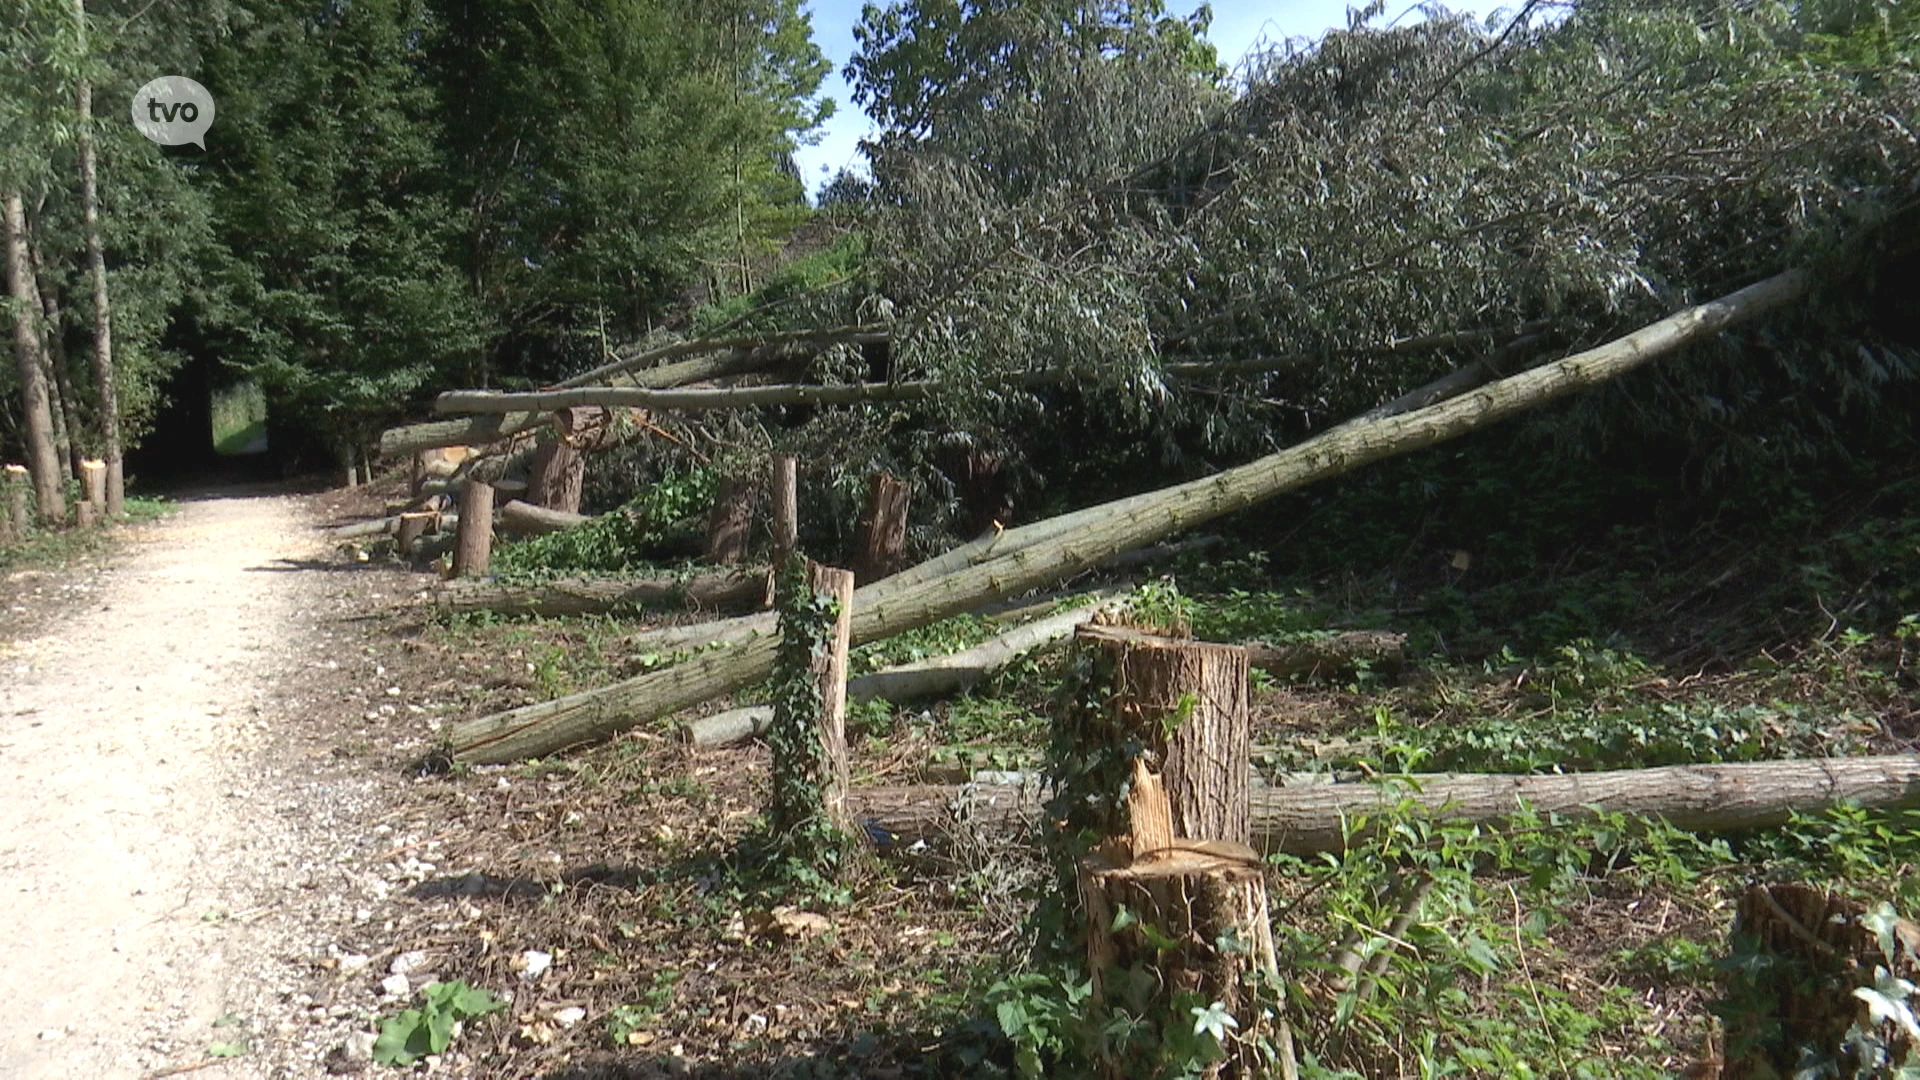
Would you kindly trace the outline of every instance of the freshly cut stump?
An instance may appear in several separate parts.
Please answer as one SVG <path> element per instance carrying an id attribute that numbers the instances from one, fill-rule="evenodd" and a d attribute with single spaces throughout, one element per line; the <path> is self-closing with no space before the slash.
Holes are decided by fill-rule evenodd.
<path id="1" fill-rule="evenodd" d="M 468 483 L 462 497 L 453 565 L 454 575 L 458 577 L 484 576 L 488 571 L 493 533 L 494 486 L 474 479 Z"/>
<path id="2" fill-rule="evenodd" d="M 1086 745 L 1122 746 L 1132 742 L 1150 752 L 1166 782 L 1175 836 L 1250 845 L 1249 778 L 1251 735 L 1248 689 L 1249 658 L 1245 648 L 1181 639 L 1121 626 L 1084 626 L 1075 632 L 1076 647 L 1095 651 L 1100 669 L 1110 672 L 1107 709 L 1090 723 L 1107 725 L 1107 731 L 1081 731 L 1078 738 Z"/>
<path id="3" fill-rule="evenodd" d="M 404 557 L 410 554 L 423 535 L 434 530 L 439 514 L 435 511 L 411 511 L 400 514 L 396 530 L 396 549 Z"/>
<path id="4" fill-rule="evenodd" d="M 1273 1069 L 1257 1049 L 1262 1042 L 1280 1047 L 1284 1059 L 1291 1062 L 1291 1041 L 1280 1019 L 1278 971 L 1261 858 L 1249 847 L 1234 842 L 1190 840 L 1173 836 L 1167 795 L 1158 778 L 1137 764 L 1128 803 L 1135 830 L 1080 861 L 1078 883 L 1087 926 L 1088 965 L 1095 1009 L 1125 1011 L 1160 1027 L 1195 1024 L 1194 1010 L 1219 1005 L 1235 1024 L 1221 1026 L 1223 1056 L 1201 1075 L 1234 1079 L 1267 1076 Z M 1102 1062 L 1105 1074 L 1115 1079 L 1154 1074 L 1166 1063 L 1123 1051 Z"/>

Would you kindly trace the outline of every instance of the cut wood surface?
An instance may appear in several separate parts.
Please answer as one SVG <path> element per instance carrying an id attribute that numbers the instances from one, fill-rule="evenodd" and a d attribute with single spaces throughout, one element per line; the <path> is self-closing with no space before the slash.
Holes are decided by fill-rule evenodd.
<path id="1" fill-rule="evenodd" d="M 853 635 L 858 644 L 899 633 L 1071 576 L 1113 555 L 1147 545 L 1291 490 L 1347 473 L 1362 466 L 1443 442 L 1503 419 L 1609 381 L 1666 354 L 1802 298 L 1813 285 L 1808 272 L 1794 269 L 1708 303 L 1692 306 L 1613 341 L 1400 416 L 1346 425 L 1264 458 L 1199 480 L 1087 509 L 977 542 L 957 557 L 966 568 L 902 586 L 889 578 L 867 588 L 890 589 L 881 603 L 871 594 L 856 599 Z M 757 682 L 771 672 L 772 647 L 762 638 L 618 684 L 460 723 L 449 732 L 453 757 L 466 764 L 510 761 L 601 738 Z"/>
<path id="2" fill-rule="evenodd" d="M 551 509 L 520 500 L 510 500 L 498 511 L 498 524 L 501 531 L 523 536 L 541 535 L 573 528 L 592 520 L 590 516 L 558 509 Z"/>
<path id="3" fill-rule="evenodd" d="M 1875 809 L 1920 808 L 1920 755 L 1885 756 L 1666 767 L 1559 775 L 1454 775 L 1404 778 L 1375 783 L 1317 783 L 1259 788 L 1250 793 L 1253 845 L 1266 851 L 1306 854 L 1343 851 L 1349 821 L 1410 799 L 1444 820 L 1492 824 L 1513 814 L 1523 803 L 1538 814 L 1580 819 L 1616 812 L 1663 818 L 1680 829 L 1707 832 L 1783 825 L 1794 812 L 1817 813 L 1844 802 Z M 1037 819 L 1043 792 L 1031 784 L 1022 786 L 968 785 L 957 787 L 933 785 L 855 790 L 856 818 L 903 842 L 937 838 L 960 814 L 972 827 L 988 828 Z"/>
<path id="4" fill-rule="evenodd" d="M 1112 610 L 1124 590 L 1115 590 L 1098 602 L 1033 621 L 971 648 L 937 658 L 898 665 L 847 680 L 847 695 L 851 701 L 884 700 L 898 704 L 961 692 L 1034 649 L 1063 638 L 1102 611 Z M 690 721 L 679 728 L 682 741 L 699 748 L 715 748 L 745 741 L 763 734 L 772 714 L 770 706 L 745 706 Z"/>
<path id="5" fill-rule="evenodd" d="M 765 568 L 704 573 L 692 576 L 637 579 L 599 578 L 572 578 L 532 584 L 511 584 L 494 581 L 447 582 L 433 592 L 437 609 L 448 613 L 481 611 L 553 617 L 611 613 L 663 606 L 700 610 L 748 609 L 759 605 L 765 594 L 767 575 Z"/>

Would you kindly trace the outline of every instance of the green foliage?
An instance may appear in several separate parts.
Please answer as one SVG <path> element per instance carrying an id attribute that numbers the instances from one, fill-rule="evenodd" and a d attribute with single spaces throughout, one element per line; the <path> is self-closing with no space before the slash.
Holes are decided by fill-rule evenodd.
<path id="1" fill-rule="evenodd" d="M 654 974 L 651 987 L 646 991 L 641 1002 L 618 1005 L 610 1012 L 607 1022 L 608 1039 L 616 1049 L 629 1046 L 632 1035 L 649 1030 L 672 1006 L 675 996 L 675 988 L 682 974 L 674 970 L 662 970 Z"/>
<path id="2" fill-rule="evenodd" d="M 669 471 L 624 506 L 577 527 L 548 534 L 505 546 L 494 555 L 495 574 L 510 580 L 536 580 L 548 576 L 584 573 L 616 573 L 648 569 L 663 549 L 684 545 L 698 532 L 700 519 L 712 502 L 717 481 L 711 470 Z"/>
<path id="3" fill-rule="evenodd" d="M 460 1024 L 505 1009 L 505 1003 L 489 991 L 470 987 L 463 980 L 448 983 L 433 982 L 423 988 L 424 1003 L 421 1008 L 407 1009 L 383 1020 L 373 1051 L 374 1060 L 380 1064 L 405 1067 L 428 1055 L 443 1053 L 450 1045 Z"/>

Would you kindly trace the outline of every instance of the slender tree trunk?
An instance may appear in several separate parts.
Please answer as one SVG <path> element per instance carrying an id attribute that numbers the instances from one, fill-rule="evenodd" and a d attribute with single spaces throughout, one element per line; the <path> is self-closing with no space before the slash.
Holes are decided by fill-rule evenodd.
<path id="1" fill-rule="evenodd" d="M 6 192 L 3 198 L 7 249 L 6 266 L 10 294 L 14 302 L 16 314 L 14 334 L 23 408 L 23 430 L 41 523 L 57 527 L 66 517 L 64 494 L 61 488 L 61 470 L 54 443 L 54 426 L 40 347 L 40 337 L 33 323 L 40 304 L 31 279 L 23 200 L 17 192 Z"/>
<path id="2" fill-rule="evenodd" d="M 55 452 L 63 484 L 76 479 L 75 462 L 76 458 L 69 421 L 70 415 L 69 395 L 71 390 L 70 381 L 64 377 L 53 362 L 46 337 L 41 335 L 40 359 L 49 399 L 49 410 L 52 421 Z"/>
<path id="3" fill-rule="evenodd" d="M 46 321 L 43 352 L 52 380 L 57 441 L 62 452 L 63 464 L 69 479 L 83 476 L 82 466 L 86 458 L 79 400 L 72 385 L 57 285 L 50 274 L 46 273 L 37 242 L 29 239 L 29 258 Z"/>
<path id="4" fill-rule="evenodd" d="M 99 225 L 95 152 L 91 133 L 92 115 L 91 85 L 83 74 L 77 88 L 78 125 L 77 140 L 80 160 L 84 233 L 93 292 L 94 314 L 93 368 L 103 457 L 107 465 L 107 515 L 117 517 L 124 513 L 125 484 L 122 437 L 111 335 L 111 318 L 103 244 Z M 74 0 L 75 13 L 80 27 L 83 57 L 86 51 L 86 21 L 85 0 Z"/>

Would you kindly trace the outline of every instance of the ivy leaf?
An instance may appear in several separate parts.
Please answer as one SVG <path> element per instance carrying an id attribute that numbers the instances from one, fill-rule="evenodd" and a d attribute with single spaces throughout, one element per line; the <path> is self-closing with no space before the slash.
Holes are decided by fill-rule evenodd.
<path id="1" fill-rule="evenodd" d="M 1217 1001 L 1204 1008 L 1195 1006 L 1190 1011 L 1195 1017 L 1194 1035 L 1198 1036 L 1204 1034 L 1210 1036 L 1217 1043 L 1225 1043 L 1227 1029 L 1238 1029 L 1239 1025 L 1237 1021 L 1227 1010 L 1223 1002 Z"/>

